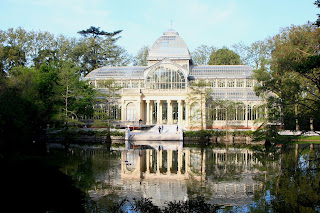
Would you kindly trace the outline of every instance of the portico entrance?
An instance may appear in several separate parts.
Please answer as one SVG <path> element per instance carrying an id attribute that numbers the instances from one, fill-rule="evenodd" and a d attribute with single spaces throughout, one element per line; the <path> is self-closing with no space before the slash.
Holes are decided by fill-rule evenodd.
<path id="1" fill-rule="evenodd" d="M 146 115 L 144 116 L 146 119 L 146 123 L 147 125 L 154 124 L 179 124 L 181 125 L 185 123 L 186 113 L 187 113 L 184 106 L 184 100 L 146 100 L 145 103 L 145 107 L 144 105 Z"/>

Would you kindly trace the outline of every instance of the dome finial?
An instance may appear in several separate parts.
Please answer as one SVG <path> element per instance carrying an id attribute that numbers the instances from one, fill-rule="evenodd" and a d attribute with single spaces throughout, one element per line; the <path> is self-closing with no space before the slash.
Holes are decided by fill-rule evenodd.
<path id="1" fill-rule="evenodd" d="M 173 22 L 174 21 L 170 20 L 170 28 L 166 31 L 168 32 L 164 32 L 164 35 L 170 34 L 174 34 L 178 35 L 178 33 L 172 28 Z"/>

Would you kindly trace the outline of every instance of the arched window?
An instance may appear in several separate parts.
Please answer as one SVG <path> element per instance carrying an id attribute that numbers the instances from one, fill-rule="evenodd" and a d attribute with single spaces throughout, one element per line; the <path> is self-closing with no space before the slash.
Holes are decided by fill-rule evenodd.
<path id="1" fill-rule="evenodd" d="M 132 121 L 136 120 L 136 111 L 135 104 L 131 102 L 127 105 L 126 109 L 127 119 L 128 121 Z"/>
<path id="2" fill-rule="evenodd" d="M 164 68 L 166 67 L 160 66 L 150 71 L 147 77 L 146 82 L 146 88 L 149 89 L 185 89 L 185 78 L 182 72 L 178 69 Z"/>

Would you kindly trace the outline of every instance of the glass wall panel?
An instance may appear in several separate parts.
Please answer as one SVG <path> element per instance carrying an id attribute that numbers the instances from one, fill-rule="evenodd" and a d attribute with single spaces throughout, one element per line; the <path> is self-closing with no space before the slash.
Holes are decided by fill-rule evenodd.
<path id="1" fill-rule="evenodd" d="M 146 87 L 149 89 L 185 89 L 185 78 L 183 74 L 180 70 L 175 70 L 161 66 L 159 66 L 150 72 L 146 80 Z"/>
<path id="2" fill-rule="evenodd" d="M 212 88 L 216 87 L 216 80 L 214 78 L 212 81 L 211 79 L 210 85 L 211 83 L 211 87 L 214 87 Z"/>
<path id="3" fill-rule="evenodd" d="M 245 120 L 245 108 L 241 106 L 237 108 L 237 120 Z"/>
<path id="4" fill-rule="evenodd" d="M 218 108 L 217 111 L 217 117 L 218 119 L 216 120 L 226 120 L 226 110 L 223 108 Z"/>
<path id="5" fill-rule="evenodd" d="M 139 82 L 140 81 L 133 81 L 132 79 L 131 83 L 131 87 L 134 88 L 138 88 Z"/>
<path id="6" fill-rule="evenodd" d="M 225 79 L 219 79 L 218 82 L 218 87 L 225 87 Z"/>
<path id="7" fill-rule="evenodd" d="M 244 87 L 244 79 L 237 79 L 237 87 Z"/>
<path id="8" fill-rule="evenodd" d="M 251 79 L 247 79 L 246 83 L 247 81 L 246 86 L 247 87 L 253 87 L 253 80 Z"/>
<path id="9" fill-rule="evenodd" d="M 235 87 L 235 79 L 228 79 L 227 82 L 227 87 Z"/>

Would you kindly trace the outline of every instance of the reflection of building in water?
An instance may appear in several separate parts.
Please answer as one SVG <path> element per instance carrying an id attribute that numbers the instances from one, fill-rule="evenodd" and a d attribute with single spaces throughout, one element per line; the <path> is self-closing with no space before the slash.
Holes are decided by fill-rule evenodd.
<path id="1" fill-rule="evenodd" d="M 126 178 L 135 178 L 148 179 L 152 178 L 169 179 L 187 179 L 192 176 L 198 179 L 202 177 L 204 178 L 205 172 L 205 158 L 200 161 L 198 159 L 194 159 L 191 161 L 192 156 L 194 158 L 198 157 L 198 155 L 194 155 L 194 153 L 190 153 L 190 149 L 184 149 L 179 148 L 178 150 L 158 150 L 154 149 L 140 150 L 136 150 L 122 151 L 122 156 L 121 154 L 122 162 L 121 177 L 125 179 Z"/>
<path id="2" fill-rule="evenodd" d="M 181 149 L 176 150 L 157 150 L 155 149 L 122 151 L 121 156 L 122 163 L 121 166 L 121 178 L 124 184 L 132 190 L 141 191 L 144 197 L 152 197 L 156 205 L 163 205 L 165 201 L 172 200 L 184 200 L 190 196 L 198 190 L 202 190 L 205 187 L 210 197 L 211 202 L 220 204 L 235 205 L 250 203 L 252 200 L 254 191 L 262 189 L 262 184 L 253 180 L 253 176 L 257 171 L 254 167 L 262 164 L 253 156 L 251 151 L 243 149 L 220 149 L 206 150 L 202 151 L 198 149 Z"/>

